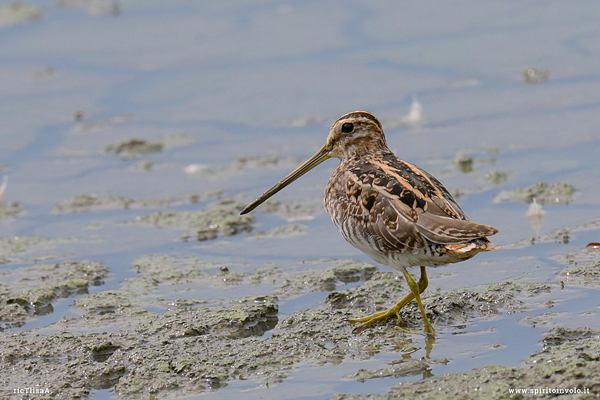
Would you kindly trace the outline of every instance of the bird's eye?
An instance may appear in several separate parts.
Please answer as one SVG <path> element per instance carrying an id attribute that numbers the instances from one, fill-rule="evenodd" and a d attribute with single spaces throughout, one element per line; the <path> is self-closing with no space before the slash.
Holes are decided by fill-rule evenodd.
<path id="1" fill-rule="evenodd" d="M 344 123 L 341 128 L 342 132 L 347 133 L 349 133 L 353 131 L 354 129 L 354 127 L 352 123 Z"/>

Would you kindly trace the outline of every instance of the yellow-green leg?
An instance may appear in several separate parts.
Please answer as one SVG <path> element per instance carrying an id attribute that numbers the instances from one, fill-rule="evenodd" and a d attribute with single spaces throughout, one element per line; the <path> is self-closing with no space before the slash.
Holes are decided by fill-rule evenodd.
<path id="1" fill-rule="evenodd" d="M 433 336 L 434 330 L 429 322 L 420 298 L 420 290 L 419 286 L 415 282 L 406 269 L 402 271 L 411 290 L 414 295 L 423 317 L 425 326 L 425 332 L 431 333 Z"/>
<path id="2" fill-rule="evenodd" d="M 397 317 L 399 321 L 402 321 L 398 312 L 416 296 L 410 282 L 408 282 L 411 288 L 411 292 L 402 300 L 387 310 L 374 313 L 374 314 L 362 318 L 352 319 L 348 320 L 353 323 L 361 323 L 352 331 L 357 332 L 361 330 L 361 329 L 378 321 L 383 321 L 392 317 Z M 417 296 L 425 290 L 428 285 L 428 281 L 425 267 L 421 265 L 421 275 L 418 284 L 415 283 L 411 276 L 410 281 L 418 288 Z M 429 323 L 426 319 L 426 330 Z M 418 304 L 420 304 L 420 297 L 418 297 Z M 433 334 L 433 328 L 429 325 L 429 326 Z"/>

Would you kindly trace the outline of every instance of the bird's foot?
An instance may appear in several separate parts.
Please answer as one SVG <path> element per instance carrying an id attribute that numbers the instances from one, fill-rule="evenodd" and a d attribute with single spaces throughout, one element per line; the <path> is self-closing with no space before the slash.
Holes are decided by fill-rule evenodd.
<path id="1" fill-rule="evenodd" d="M 399 315 L 399 309 L 394 306 L 387 310 L 383 311 L 377 312 L 368 316 L 360 318 L 352 318 L 348 320 L 352 323 L 360 323 L 360 325 L 353 329 L 353 333 L 357 333 L 361 331 L 365 327 L 373 324 L 379 321 L 384 321 L 390 318 L 396 317 L 401 323 L 401 319 Z"/>
<path id="2" fill-rule="evenodd" d="M 424 321 L 425 321 L 425 325 L 423 333 L 424 334 L 426 335 L 429 334 L 433 336 L 435 335 L 435 331 L 433 326 L 432 326 L 427 318 L 425 318 Z"/>
<path id="3" fill-rule="evenodd" d="M 399 314 L 399 309 L 393 307 L 385 311 L 381 311 L 362 318 L 350 318 L 348 322 L 355 323 L 361 324 L 353 329 L 353 333 L 358 333 L 362 331 L 362 329 L 375 323 L 381 321 L 385 321 L 390 318 L 396 317 L 400 324 L 402 320 Z M 435 329 L 430 323 L 428 319 L 425 319 L 425 326 L 423 331 L 419 332 L 408 330 L 398 326 L 396 329 L 409 334 L 418 334 L 427 336 L 431 335 L 433 338 L 435 335 Z"/>

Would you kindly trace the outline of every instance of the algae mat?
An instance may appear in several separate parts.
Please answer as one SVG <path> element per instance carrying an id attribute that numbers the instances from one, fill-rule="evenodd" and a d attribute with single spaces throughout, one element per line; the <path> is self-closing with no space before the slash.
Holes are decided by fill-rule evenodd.
<path id="1" fill-rule="evenodd" d="M 356 334 L 347 319 L 363 314 L 365 310 L 386 308 L 407 291 L 395 273 L 382 272 L 372 265 L 349 260 L 330 262 L 328 268 L 297 275 L 276 267 L 262 268 L 247 274 L 236 274 L 227 268 L 192 257 L 180 258 L 167 255 L 153 255 L 135 260 L 138 276 L 126 280 L 118 290 L 102 291 L 77 297 L 73 305 L 80 311 L 79 317 L 64 317 L 49 327 L 20 332 L 0 332 L 3 385 L 18 388 L 27 387 L 32 378 L 46 383 L 36 386 L 48 398 L 68 398 L 87 397 L 92 391 L 112 388 L 123 398 L 177 398 L 218 391 L 234 381 L 251 381 L 256 388 L 279 385 L 306 363 L 317 365 L 338 365 L 345 362 L 370 359 L 380 352 L 396 352 L 401 356 L 387 367 L 371 370 L 361 368 L 343 379 L 358 382 L 386 378 L 429 376 L 433 366 L 450 362 L 435 357 L 435 343 L 400 331 L 395 320 Z M 544 339 L 544 348 L 525 360 L 528 366 L 518 367 L 487 366 L 461 373 L 440 376 L 417 382 L 406 382 L 392 387 L 389 393 L 368 398 L 394 398 L 400 395 L 420 395 L 426 398 L 454 398 L 462 393 L 475 392 L 487 398 L 513 398 L 510 391 L 531 388 L 571 388 L 590 396 L 600 393 L 600 386 L 596 379 L 600 366 L 600 332 L 585 328 L 551 328 Z M 434 290 L 424 296 L 424 302 L 439 334 L 460 332 L 460 326 L 473 318 L 490 319 L 508 312 L 522 312 L 548 302 L 544 296 L 561 290 L 557 285 L 506 283 L 452 291 Z M 48 295 L 53 291 L 67 295 L 66 289 L 83 288 L 101 278 L 107 269 L 91 262 L 79 263 L 39 267 L 41 271 L 55 272 L 55 276 L 40 296 L 40 288 L 20 289 L 21 297 L 36 301 L 17 301 L 13 292 L 4 296 L 7 310 L 12 305 L 48 303 L 58 296 Z M 163 298 L 165 294 L 179 294 L 174 288 L 189 285 L 229 286 L 258 285 L 266 281 L 273 285 L 269 295 L 228 300 L 198 299 Z M 324 306 L 314 310 L 298 311 L 283 318 L 278 314 L 279 304 L 310 292 L 329 292 Z M 564 277 L 586 277 L 597 272 L 597 256 L 593 263 L 574 272 L 568 268 L 563 271 Z M 419 310 L 413 307 L 402 313 L 404 328 L 419 325 Z M 3 319 L 21 321 L 23 313 L 4 314 Z M 414 358 L 410 355 L 421 349 L 428 357 Z M 334 398 L 363 398 L 356 395 L 335 394 Z M 74 275 L 78 271 L 92 280 L 86 281 Z M 61 269 L 69 271 L 60 284 Z M 162 307 L 163 312 L 149 311 Z"/>

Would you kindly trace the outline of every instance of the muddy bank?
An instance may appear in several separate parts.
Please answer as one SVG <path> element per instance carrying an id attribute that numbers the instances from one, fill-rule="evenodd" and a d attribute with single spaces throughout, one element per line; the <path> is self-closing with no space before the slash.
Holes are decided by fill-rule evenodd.
<path id="1" fill-rule="evenodd" d="M 256 219 L 253 214 L 240 215 L 241 210 L 244 208 L 244 204 L 231 199 L 225 199 L 208 205 L 206 209 L 194 211 L 159 211 L 155 213 L 139 216 L 129 222 L 134 223 L 149 224 L 159 228 L 164 228 L 185 229 L 187 233 L 181 234 L 180 239 L 185 241 L 190 240 L 206 241 L 225 236 L 230 236 L 250 232 L 253 228 Z"/>
<path id="2" fill-rule="evenodd" d="M 56 299 L 69 297 L 88 293 L 89 286 L 98 286 L 102 284 L 104 279 L 109 273 L 108 269 L 102 264 L 91 261 L 70 261 L 54 264 L 40 264 L 13 270 L 3 271 L 0 275 L 0 330 L 7 328 L 20 327 L 32 316 L 39 316 L 48 314 L 54 311 L 52 304 Z"/>
<path id="3" fill-rule="evenodd" d="M 50 393 L 46 398 L 86 397 L 94 389 L 113 388 L 124 399 L 146 398 L 150 395 L 171 398 L 217 390 L 240 378 L 260 383 L 282 382 L 305 361 L 336 365 L 346 360 L 369 359 L 379 352 L 400 346 L 402 354 L 410 355 L 417 349 L 432 345 L 419 335 L 411 335 L 398 330 L 399 321 L 391 320 L 354 334 L 348 319 L 387 308 L 407 294 L 406 284 L 397 274 L 379 271 L 374 265 L 347 260 L 332 261 L 327 268 L 298 274 L 273 266 L 242 274 L 194 257 L 180 258 L 169 255 L 149 255 L 135 260 L 136 277 L 125 280 L 120 289 L 79 296 L 74 303 L 80 317 L 64 317 L 49 327 L 20 332 L 0 332 L 1 383 L 3 387 L 25 387 L 31 383 L 31 371 Z M 566 385 L 590 389 L 590 393 L 600 393 L 600 387 L 595 380 L 600 368 L 600 335 L 588 329 L 555 328 L 546 335 L 545 348 L 527 359 L 528 366 L 509 368 L 495 366 L 398 385 L 382 396 L 357 396 L 338 394 L 335 398 L 390 398 L 401 395 L 454 396 L 476 388 L 492 398 L 508 398 L 508 388 Z M 436 320 L 438 333 L 460 330 L 457 326 L 475 318 L 485 318 L 542 306 L 541 294 L 560 289 L 560 284 L 505 283 L 447 292 L 433 288 L 424 293 L 423 299 L 431 319 Z M 206 306 L 207 299 L 186 297 L 164 296 L 164 288 L 187 284 L 212 286 L 253 284 L 273 282 L 273 290 L 263 296 L 217 301 L 218 305 Z M 347 379 L 361 381 L 384 377 L 427 376 L 432 364 L 448 362 L 434 357 L 421 359 L 402 358 L 401 362 L 375 370 L 359 369 Z M 322 308 L 294 312 L 281 320 L 278 315 L 279 303 L 312 292 L 330 292 Z M 422 323 L 417 306 L 410 303 L 401 313 L 401 327 L 420 330 Z M 74 264 L 75 269 L 92 263 Z M 363 282 L 350 288 L 352 282 Z"/>
<path id="4" fill-rule="evenodd" d="M 534 200 L 541 204 L 547 203 L 568 204 L 571 202 L 576 190 L 571 184 L 559 182 L 550 184 L 543 182 L 539 182 L 525 187 L 520 187 L 515 189 L 502 191 L 495 196 L 494 201 L 496 203 L 504 201 L 524 201 L 531 204 Z"/>
<path id="5" fill-rule="evenodd" d="M 147 398 L 152 395 L 162 398 L 174 398 L 219 390 L 241 379 L 260 385 L 282 383 L 308 362 L 320 365 L 335 365 L 354 360 L 368 360 L 383 352 L 399 352 L 399 359 L 375 369 L 357 368 L 343 379 L 358 382 L 387 378 L 417 377 L 426 379 L 398 384 L 383 395 L 336 394 L 336 398 L 391 398 L 401 396 L 454 397 L 475 389 L 489 398 L 511 398 L 509 389 L 544 386 L 588 388 L 591 395 L 600 393 L 600 387 L 592 381 L 599 371 L 599 333 L 588 328 L 557 326 L 548 294 L 578 285 L 593 290 L 598 287 L 600 252 L 593 247 L 551 257 L 559 267 L 557 278 L 550 282 L 529 282 L 509 281 L 447 291 L 431 286 L 421 297 L 438 334 L 461 332 L 470 321 L 491 319 L 528 310 L 541 310 L 539 315 L 525 318 L 522 323 L 549 327 L 542 350 L 530 355 L 520 367 L 487 366 L 458 374 L 432 376 L 432 367 L 451 361 L 436 355 L 436 342 L 398 329 L 421 331 L 423 320 L 414 301 L 401 310 L 401 321 L 393 319 L 353 333 L 354 326 L 347 319 L 387 309 L 409 293 L 404 279 L 398 273 L 381 271 L 373 265 L 351 260 L 315 260 L 312 267 L 288 268 L 270 265 L 248 271 L 198 258 L 155 253 L 135 258 L 130 266 L 134 276 L 126 278 L 114 289 L 89 292 L 89 287 L 102 285 L 109 275 L 109 268 L 95 261 L 74 261 L 45 264 L 34 263 L 3 272 L 0 290 L 0 377 L 0 385 L 9 388 L 31 387 L 32 379 L 49 393 L 40 398 L 86 398 L 93 390 L 112 389 L 125 399 Z M 203 240 L 241 234 L 256 241 L 304 234 L 304 226 L 295 222 L 264 231 L 255 230 L 254 216 L 238 216 L 243 204 L 233 199 L 214 200 L 198 211 L 172 211 L 147 214 L 126 222 L 185 231 L 184 237 Z M 107 194 L 74 197 L 56 206 L 55 213 L 93 212 L 105 209 L 153 206 L 141 201 Z M 4 262 L 26 261 L 27 250 L 53 244 L 46 238 L 26 237 L 0 239 Z M 263 210 L 289 222 L 311 218 L 317 207 L 309 202 L 271 202 Z M 71 314 L 46 327 L 12 332 L 37 316 L 52 313 L 55 302 L 74 295 Z M 282 316 L 278 310 L 288 302 L 316 292 L 324 294 L 319 306 Z M 598 220 L 567 228 L 536 238 L 537 242 L 568 242 L 573 233 L 597 228 Z M 259 286 L 260 296 L 223 297 L 215 294 L 229 288 Z M 192 198 L 164 199 L 165 204 L 192 203 Z M 531 246 L 529 240 L 505 247 Z M 416 351 L 424 351 L 427 357 L 411 358 Z"/>
<path id="6" fill-rule="evenodd" d="M 586 399 L 598 398 L 600 394 L 600 383 L 597 378 L 600 371 L 600 332 L 583 327 L 578 328 L 553 328 L 544 339 L 544 349 L 534 353 L 525 360 L 526 367 L 504 367 L 493 365 L 475 369 L 458 374 L 449 374 L 416 382 L 404 382 L 392 387 L 388 393 L 381 395 L 362 395 L 336 394 L 332 398 L 338 400 L 362 399 L 379 400 L 403 398 L 436 399 L 476 398 L 497 399 L 551 398 L 563 395 L 569 398 Z"/>
<path id="7" fill-rule="evenodd" d="M 52 212 L 56 214 L 65 213 L 70 213 L 91 212 L 109 209 L 113 210 L 122 209 L 135 209 L 157 207 L 170 207 L 188 204 L 195 204 L 213 198 L 218 198 L 222 193 L 221 189 L 213 191 L 198 193 L 192 193 L 186 196 L 160 198 L 156 199 L 142 200 L 130 198 L 114 194 L 109 192 L 77 195 L 58 203 L 53 207 Z"/>

